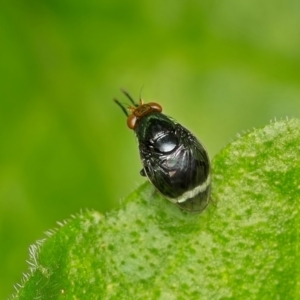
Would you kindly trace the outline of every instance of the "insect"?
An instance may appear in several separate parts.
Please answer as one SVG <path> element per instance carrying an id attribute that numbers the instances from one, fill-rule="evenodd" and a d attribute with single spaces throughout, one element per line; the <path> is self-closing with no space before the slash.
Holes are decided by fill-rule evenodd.
<path id="1" fill-rule="evenodd" d="M 191 132 L 177 122 L 162 113 L 162 106 L 155 102 L 145 103 L 141 98 L 137 104 L 126 91 L 122 91 L 132 104 L 126 107 L 116 99 L 114 99 L 115 103 L 120 107 L 127 117 L 127 126 L 134 131 L 138 141 L 140 157 L 143 167 L 139 174 L 147 177 L 157 190 L 161 194 L 171 202 L 175 204 L 185 211 L 196 212 L 201 212 L 209 203 L 211 184 L 210 163 L 208 155 L 204 147 Z"/>

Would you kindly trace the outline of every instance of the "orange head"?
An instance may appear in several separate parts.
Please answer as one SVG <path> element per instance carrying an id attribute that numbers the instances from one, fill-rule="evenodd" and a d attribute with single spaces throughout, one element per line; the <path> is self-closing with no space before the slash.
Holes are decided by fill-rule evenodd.
<path id="1" fill-rule="evenodd" d="M 134 130 L 136 124 L 139 119 L 148 114 L 154 112 L 162 112 L 162 108 L 158 103 L 152 102 L 147 103 L 143 103 L 142 99 L 139 100 L 139 104 L 135 103 L 133 99 L 126 91 L 122 90 L 122 92 L 126 95 L 133 105 L 126 108 L 116 99 L 113 100 L 121 107 L 121 108 L 127 117 L 127 125 L 129 128 Z"/>

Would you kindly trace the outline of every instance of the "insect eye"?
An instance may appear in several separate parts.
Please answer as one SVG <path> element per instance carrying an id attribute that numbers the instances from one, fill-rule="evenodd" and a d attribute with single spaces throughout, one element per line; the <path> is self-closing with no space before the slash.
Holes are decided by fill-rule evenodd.
<path id="1" fill-rule="evenodd" d="M 130 129 L 134 129 L 136 124 L 137 118 L 134 114 L 130 114 L 127 119 L 127 125 Z"/>
<path id="2" fill-rule="evenodd" d="M 156 139 L 154 143 L 154 148 L 156 148 L 159 152 L 164 153 L 168 153 L 172 151 L 176 148 L 178 144 L 178 140 L 177 136 L 171 133 L 166 133 L 168 134 L 165 134 Z"/>
<path id="3" fill-rule="evenodd" d="M 151 102 L 146 104 L 152 108 L 152 110 L 159 112 L 162 112 L 162 108 L 160 104 L 159 106 L 159 104 L 154 102 Z"/>

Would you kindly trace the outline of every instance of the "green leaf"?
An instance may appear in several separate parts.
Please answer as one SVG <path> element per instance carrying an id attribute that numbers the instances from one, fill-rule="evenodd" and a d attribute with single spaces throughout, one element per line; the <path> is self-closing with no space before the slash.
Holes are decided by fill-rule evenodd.
<path id="1" fill-rule="evenodd" d="M 65 223 L 42 242 L 31 248 L 30 269 L 13 299 L 233 299 L 296 299 L 300 296 L 299 257 L 300 144 L 300 121 L 296 119 L 275 122 L 261 129 L 254 130 L 237 139 L 220 152 L 213 161 L 213 191 L 211 204 L 202 214 L 196 215 L 182 212 L 175 206 L 158 195 L 150 184 L 145 183 L 129 196 L 120 206 L 119 210 L 113 211 L 104 216 L 94 211 L 81 213 Z"/>

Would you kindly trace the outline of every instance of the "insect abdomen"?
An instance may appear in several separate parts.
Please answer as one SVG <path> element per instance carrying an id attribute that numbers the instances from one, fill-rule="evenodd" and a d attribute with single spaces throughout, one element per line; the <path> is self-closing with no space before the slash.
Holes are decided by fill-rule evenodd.
<path id="1" fill-rule="evenodd" d="M 139 143 L 140 155 L 144 168 L 144 172 L 152 183 L 160 193 L 170 201 L 176 204 L 181 208 L 188 211 L 199 212 L 203 210 L 209 202 L 210 186 L 210 165 L 208 156 L 206 151 L 197 139 L 186 129 L 164 115 L 160 113 L 158 114 L 150 114 L 139 121 L 136 132 Z"/>

